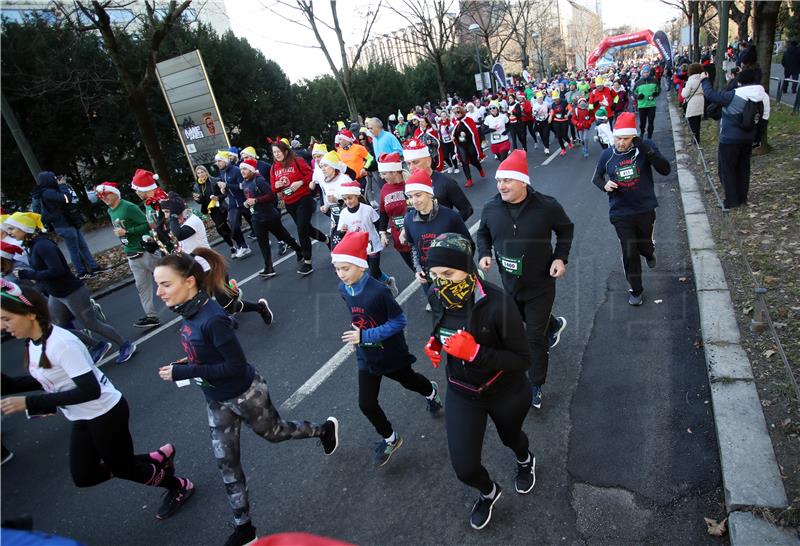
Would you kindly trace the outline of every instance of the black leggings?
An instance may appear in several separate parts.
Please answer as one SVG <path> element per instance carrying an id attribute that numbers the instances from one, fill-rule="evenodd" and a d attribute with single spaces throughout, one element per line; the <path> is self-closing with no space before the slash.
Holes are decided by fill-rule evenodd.
<path id="1" fill-rule="evenodd" d="M 235 245 L 232 236 L 232 232 L 227 220 L 227 210 L 218 206 L 207 210 L 216 228 L 217 232 L 230 247 L 234 247 Z"/>
<path id="2" fill-rule="evenodd" d="M 268 272 L 273 269 L 273 265 L 269 237 L 270 232 L 277 240 L 284 242 L 299 255 L 302 251 L 300 246 L 283 225 L 281 221 L 280 215 L 266 220 L 258 218 L 254 216 L 252 220 L 252 224 L 264 261 L 265 268 Z"/>
<path id="3" fill-rule="evenodd" d="M 550 133 L 549 121 L 545 120 L 535 122 L 535 127 L 540 137 L 545 148 L 549 149 L 550 139 L 549 131 Z"/>
<path id="4" fill-rule="evenodd" d="M 655 247 L 653 240 L 653 232 L 657 213 L 654 210 L 632 215 L 610 217 L 610 220 L 616 230 L 622 249 L 623 266 L 630 288 L 630 292 L 637 297 L 643 290 L 642 278 L 641 257 L 650 258 L 654 255 Z"/>
<path id="5" fill-rule="evenodd" d="M 527 152 L 527 141 L 526 128 L 525 123 L 521 122 L 517 122 L 512 129 L 512 136 L 516 135 L 515 136 L 514 141 L 514 145 L 516 149 L 521 148 Z M 519 145 L 517 145 L 517 141 L 519 141 Z"/>
<path id="6" fill-rule="evenodd" d="M 399 252 L 400 256 L 412 272 L 412 273 L 416 273 L 415 265 L 414 267 L 412 252 L 408 251 L 409 252 Z"/>
<path id="7" fill-rule="evenodd" d="M 453 156 L 455 153 L 454 142 L 442 142 L 442 151 L 444 159 L 445 165 L 448 167 L 453 168 L 457 167 L 457 163 Z"/>
<path id="8" fill-rule="evenodd" d="M 556 136 L 558 140 L 559 145 L 563 151 L 566 149 L 566 143 L 569 141 L 567 132 L 568 130 L 567 126 L 568 122 L 564 121 L 560 122 L 557 121 L 552 124 L 553 129 Z"/>
<path id="9" fill-rule="evenodd" d="M 655 106 L 651 107 L 639 108 L 639 112 L 640 132 L 642 137 L 644 137 L 647 131 L 647 138 L 652 138 L 656 110 Z M 649 121 L 649 127 L 647 126 Z"/>
<path id="10" fill-rule="evenodd" d="M 124 479 L 150 486 L 158 486 L 170 489 L 177 489 L 182 485 L 176 477 L 166 475 L 164 470 L 148 454 L 134 455 L 133 442 L 128 428 L 129 408 L 124 396 L 114 407 L 101 416 L 88 420 L 73 421 L 69 452 L 71 477 L 77 487 L 90 487 L 101 483 L 113 477 Z"/>
<path id="11" fill-rule="evenodd" d="M 537 143 L 536 132 L 536 126 L 534 121 L 530 120 L 523 123 L 528 132 L 532 138 L 535 144 Z"/>
<path id="12" fill-rule="evenodd" d="M 286 204 L 286 209 L 294 221 L 297 228 L 299 243 L 301 250 L 301 257 L 306 260 L 310 261 L 312 256 L 312 247 L 311 238 L 323 243 L 327 241 L 327 236 L 311 224 L 311 221 L 316 205 L 312 195 L 306 195 L 296 202 L 290 204 Z"/>
<path id="13" fill-rule="evenodd" d="M 420 394 L 428 398 L 433 392 L 432 383 L 424 376 L 414 371 L 410 365 L 397 371 L 381 375 L 373 374 L 364 370 L 359 370 L 358 374 L 359 390 L 359 408 L 372 424 L 377 432 L 384 438 L 389 438 L 393 432 L 392 426 L 379 404 L 378 399 L 381 382 L 384 376 L 399 383 L 406 389 Z"/>
<path id="14" fill-rule="evenodd" d="M 702 115 L 698 115 L 696 116 L 688 117 L 687 119 L 691 130 L 698 144 L 700 143 L 700 129 L 701 125 Z"/>
<path id="15" fill-rule="evenodd" d="M 488 416 L 492 419 L 502 442 L 513 451 L 519 462 L 528 458 L 529 442 L 521 427 L 529 410 L 532 396 L 530 382 L 523 376 L 518 383 L 505 388 L 507 392 L 496 393 L 488 400 L 473 400 L 462 394 L 454 391 L 454 387 L 448 386 L 445 415 L 448 445 L 452 465 L 459 480 L 471 487 L 478 489 L 481 494 L 486 495 L 491 494 L 493 483 L 488 472 L 481 462 L 481 455 Z"/>
<path id="16" fill-rule="evenodd" d="M 460 162 L 461 162 L 463 171 L 466 179 L 471 181 L 472 177 L 470 170 L 470 165 L 472 165 L 479 170 L 479 172 L 483 170 L 479 160 L 479 156 L 473 145 L 467 145 L 463 146 L 459 144 L 457 146 L 457 150 Z"/>
<path id="17" fill-rule="evenodd" d="M 243 312 L 261 312 L 261 307 L 259 304 L 231 297 L 227 292 L 215 292 L 214 297 L 220 306 L 230 315 Z"/>
<path id="18" fill-rule="evenodd" d="M 379 280 L 383 277 L 383 273 L 380 267 L 380 252 L 368 255 L 367 261 L 368 263 L 369 273 L 372 278 Z"/>

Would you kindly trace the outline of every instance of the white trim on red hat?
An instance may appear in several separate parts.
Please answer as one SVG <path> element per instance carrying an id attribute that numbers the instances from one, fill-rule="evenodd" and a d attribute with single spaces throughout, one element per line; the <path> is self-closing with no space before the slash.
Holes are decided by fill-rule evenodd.
<path id="1" fill-rule="evenodd" d="M 421 141 L 414 139 L 408 141 L 407 146 L 403 148 L 403 156 L 406 161 L 410 161 L 423 158 L 430 157 L 428 147 L 424 145 Z"/>
<path id="2" fill-rule="evenodd" d="M 413 192 L 421 191 L 434 195 L 434 192 L 432 183 L 423 182 L 419 181 L 412 181 L 410 184 L 407 180 L 404 189 L 405 194 L 408 195 Z"/>
<path id="3" fill-rule="evenodd" d="M 632 112 L 623 112 L 616 120 L 612 133 L 613 137 L 623 137 L 638 136 L 638 131 L 636 127 L 636 119 Z"/>
<path id="4" fill-rule="evenodd" d="M 495 174 L 496 179 L 512 179 L 520 181 L 527 184 L 530 184 L 530 180 L 529 176 L 522 173 L 518 171 L 510 170 L 497 170 Z"/>
<path id="5" fill-rule="evenodd" d="M 355 137 L 348 136 L 345 132 L 352 134 L 349 130 L 343 130 L 335 136 L 334 142 L 337 144 L 342 140 L 344 140 L 348 142 L 353 143 L 355 142 Z"/>
<path id="6" fill-rule="evenodd" d="M 246 159 L 240 162 L 238 166 L 239 166 L 240 171 L 243 170 L 248 170 L 252 172 L 253 173 L 258 173 L 258 171 L 257 166 L 250 165 L 247 161 L 249 161 Z M 250 160 L 253 161 L 251 158 Z"/>
<path id="7" fill-rule="evenodd" d="M 369 268 L 367 260 L 354 256 L 347 254 L 337 254 L 331 253 L 331 259 L 332 263 L 341 262 L 349 263 L 365 269 Z"/>
<path id="8" fill-rule="evenodd" d="M 339 197 L 346 195 L 354 195 L 359 196 L 362 194 L 360 184 L 355 181 L 349 181 L 344 183 L 340 186 L 338 191 Z"/>
<path id="9" fill-rule="evenodd" d="M 121 195 L 120 190 L 116 186 L 104 183 L 102 183 L 95 187 L 95 191 L 98 195 L 105 193 L 112 193 L 120 197 Z"/>
<path id="10" fill-rule="evenodd" d="M 380 173 L 389 172 L 397 172 L 402 171 L 402 162 L 378 162 L 378 169 Z"/>

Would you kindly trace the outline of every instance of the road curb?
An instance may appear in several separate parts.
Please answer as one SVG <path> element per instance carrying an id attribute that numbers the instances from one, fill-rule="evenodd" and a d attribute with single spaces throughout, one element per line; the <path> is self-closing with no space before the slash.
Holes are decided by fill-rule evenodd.
<path id="1" fill-rule="evenodd" d="M 697 292 L 703 342 L 711 391 L 712 403 L 719 450 L 726 508 L 729 515 L 731 544 L 800 544 L 796 537 L 785 533 L 749 512 L 754 508 L 785 508 L 788 502 L 753 376 L 751 364 L 742 346 L 734 307 L 716 248 L 699 183 L 692 172 L 684 166 L 694 160 L 681 150 L 690 143 L 681 128 L 680 114 L 672 103 L 668 104 L 676 155 L 677 171 Z"/>

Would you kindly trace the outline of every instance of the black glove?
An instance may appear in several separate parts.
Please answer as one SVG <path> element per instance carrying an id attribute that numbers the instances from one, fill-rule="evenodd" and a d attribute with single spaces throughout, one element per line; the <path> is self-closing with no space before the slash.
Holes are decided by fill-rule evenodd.
<path id="1" fill-rule="evenodd" d="M 635 136 L 632 141 L 632 144 L 641 152 L 646 155 L 652 152 L 651 148 L 643 141 L 641 137 Z"/>

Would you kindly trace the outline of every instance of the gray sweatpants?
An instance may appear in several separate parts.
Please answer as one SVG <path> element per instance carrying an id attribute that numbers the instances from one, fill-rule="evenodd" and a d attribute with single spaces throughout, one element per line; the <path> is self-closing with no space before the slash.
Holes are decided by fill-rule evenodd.
<path id="1" fill-rule="evenodd" d="M 209 423 L 214 454 L 223 480 L 236 525 L 242 525 L 250 521 L 248 488 L 241 464 L 240 449 L 240 433 L 242 421 L 256 433 L 269 441 L 275 443 L 287 440 L 320 437 L 323 429 L 321 425 L 303 421 L 283 421 L 271 402 L 266 383 L 262 377 L 256 373 L 251 386 L 238 397 L 220 402 L 216 401 L 207 401 Z"/>
<path id="2" fill-rule="evenodd" d="M 157 263 L 157 259 L 151 252 L 145 252 L 137 258 L 128 258 L 129 267 L 132 272 L 142 307 L 148 317 L 155 317 L 157 314 L 154 302 L 154 292 L 155 282 L 153 277 L 153 273 Z"/>
<path id="3" fill-rule="evenodd" d="M 84 328 L 105 338 L 118 346 L 122 346 L 125 342 L 121 335 L 110 325 L 98 319 L 90 300 L 90 293 L 87 287 L 84 285 L 65 297 L 49 296 L 48 306 L 53 322 L 58 325 L 68 324 L 72 319 L 71 313 L 81 324 Z M 96 342 L 78 331 L 73 331 L 83 342 L 90 346 Z"/>

